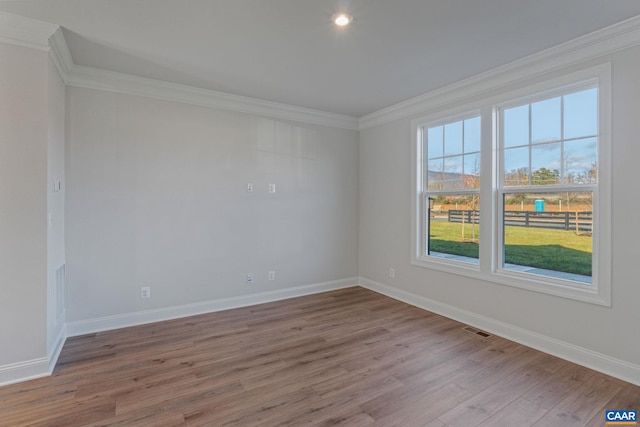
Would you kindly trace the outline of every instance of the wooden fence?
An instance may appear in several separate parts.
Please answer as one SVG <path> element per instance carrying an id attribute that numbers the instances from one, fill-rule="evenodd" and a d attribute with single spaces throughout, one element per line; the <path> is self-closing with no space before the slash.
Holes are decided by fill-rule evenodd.
<path id="1" fill-rule="evenodd" d="M 592 211 L 576 212 L 544 212 L 522 211 L 505 211 L 505 225 L 514 226 L 532 227 L 567 230 L 574 230 L 578 232 L 592 232 L 593 215 Z M 465 210 L 448 210 L 448 222 L 457 223 L 462 223 L 463 219 L 465 223 L 469 224 L 474 223 L 479 224 L 479 211 Z"/>

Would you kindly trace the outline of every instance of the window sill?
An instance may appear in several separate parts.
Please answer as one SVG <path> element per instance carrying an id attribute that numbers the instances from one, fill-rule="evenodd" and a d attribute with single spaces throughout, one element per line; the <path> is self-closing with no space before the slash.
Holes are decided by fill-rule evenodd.
<path id="1" fill-rule="evenodd" d="M 602 289 L 599 293 L 597 285 L 541 276 L 536 274 L 499 269 L 491 273 L 482 272 L 479 265 L 444 258 L 432 257 L 413 258 L 410 263 L 415 266 L 479 280 L 489 283 L 513 287 L 526 290 L 607 307 L 611 306 L 610 294 Z"/>

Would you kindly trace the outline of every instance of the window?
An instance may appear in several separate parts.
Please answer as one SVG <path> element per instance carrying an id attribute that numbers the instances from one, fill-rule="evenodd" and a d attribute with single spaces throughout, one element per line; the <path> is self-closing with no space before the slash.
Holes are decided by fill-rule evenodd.
<path id="1" fill-rule="evenodd" d="M 426 241 L 426 255 L 440 257 L 465 262 L 478 263 L 479 253 L 480 171 L 480 116 L 474 115 L 469 118 L 424 126 L 420 130 L 423 142 L 423 151 L 426 155 L 426 170 L 424 174 L 425 203 L 429 204 L 425 221 L 427 231 L 424 237 Z"/>
<path id="2" fill-rule="evenodd" d="M 502 165 L 498 190 L 501 203 L 501 246 L 499 264 L 502 269 L 563 279 L 579 283 L 592 283 L 593 196 L 598 190 L 598 87 L 590 87 L 570 90 L 559 96 L 547 96 L 534 102 L 499 107 L 500 126 L 499 143 Z"/>
<path id="3" fill-rule="evenodd" d="M 609 135 L 610 111 L 610 66 L 606 64 L 471 103 L 465 106 L 412 122 L 414 134 L 414 186 L 412 232 L 412 264 L 468 276 L 488 281 L 604 305 L 610 305 L 610 176 L 611 172 Z"/>

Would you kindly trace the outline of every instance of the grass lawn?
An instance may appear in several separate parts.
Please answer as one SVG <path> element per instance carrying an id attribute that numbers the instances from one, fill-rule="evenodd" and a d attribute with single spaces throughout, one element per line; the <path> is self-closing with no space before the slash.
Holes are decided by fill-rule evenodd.
<path id="1" fill-rule="evenodd" d="M 592 238 L 588 236 L 577 236 L 574 231 L 555 230 L 538 228 L 507 226 L 505 232 L 505 259 L 506 263 L 591 276 L 592 258 Z M 472 239 L 472 227 L 469 223 L 465 225 L 465 235 L 462 239 L 462 226 L 458 223 L 451 223 L 444 221 L 431 221 L 431 251 L 460 255 L 478 259 L 479 249 L 476 243 L 463 242 Z M 476 240 L 479 234 L 479 228 L 476 224 Z"/>

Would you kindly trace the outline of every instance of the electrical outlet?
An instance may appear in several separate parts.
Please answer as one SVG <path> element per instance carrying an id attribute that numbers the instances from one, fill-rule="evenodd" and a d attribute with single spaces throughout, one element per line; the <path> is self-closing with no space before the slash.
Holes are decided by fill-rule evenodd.
<path id="1" fill-rule="evenodd" d="M 389 268 L 389 270 L 388 274 L 390 278 L 395 278 L 395 269 L 393 268 Z"/>
<path id="2" fill-rule="evenodd" d="M 247 192 L 251 193 L 252 191 L 253 193 L 253 185 L 252 183 L 248 183 L 247 186 Z"/>
<path id="3" fill-rule="evenodd" d="M 269 271 L 268 274 L 268 279 L 269 281 L 273 281 L 275 280 L 276 272 L 274 271 Z"/>
<path id="4" fill-rule="evenodd" d="M 150 287 L 141 287 L 141 299 L 147 299 L 151 298 L 150 289 Z"/>
<path id="5" fill-rule="evenodd" d="M 274 184 L 269 184 L 269 185 L 268 189 L 269 193 L 276 193 L 276 185 Z"/>
<path id="6" fill-rule="evenodd" d="M 250 284 L 254 283 L 254 277 L 252 273 L 248 273 L 246 277 L 246 283 Z"/>

